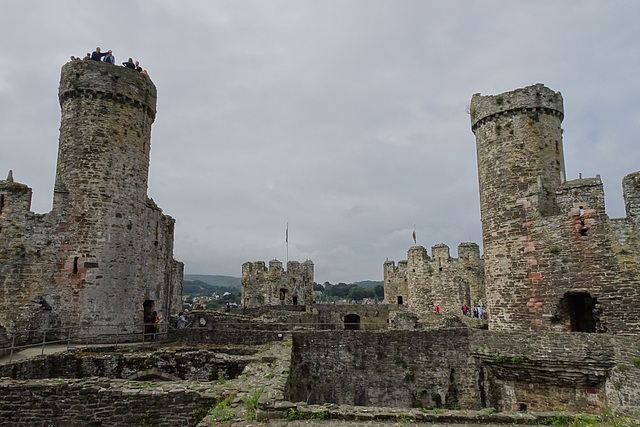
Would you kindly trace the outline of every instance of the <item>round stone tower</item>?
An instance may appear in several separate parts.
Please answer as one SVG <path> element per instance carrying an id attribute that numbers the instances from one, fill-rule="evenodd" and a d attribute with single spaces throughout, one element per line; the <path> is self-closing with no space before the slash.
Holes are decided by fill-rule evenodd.
<path id="1" fill-rule="evenodd" d="M 146 236 L 146 210 L 151 127 L 156 113 L 156 88 L 148 77 L 133 70 L 98 61 L 72 61 L 62 67 L 58 98 L 61 108 L 61 121 L 53 209 L 53 216 L 61 238 L 55 277 L 59 297 L 70 308 L 64 317 L 69 324 L 96 325 L 100 323 L 133 325 L 142 321 L 140 289 L 144 286 L 142 274 L 144 240 Z"/>
<path id="2" fill-rule="evenodd" d="M 518 327 L 529 328 L 528 309 L 521 297 L 525 293 L 525 287 L 535 281 L 535 273 L 527 263 L 528 227 L 536 220 L 556 213 L 555 191 L 565 180 L 565 171 L 562 142 L 563 99 L 560 93 L 552 91 L 541 84 L 531 86 L 494 96 L 473 95 L 470 106 L 471 124 L 476 140 L 487 301 L 490 319 L 489 328 L 500 329 Z"/>

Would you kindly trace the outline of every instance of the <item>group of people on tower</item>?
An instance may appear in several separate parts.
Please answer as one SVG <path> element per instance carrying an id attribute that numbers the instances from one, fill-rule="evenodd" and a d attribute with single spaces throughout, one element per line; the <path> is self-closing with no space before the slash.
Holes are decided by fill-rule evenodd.
<path id="1" fill-rule="evenodd" d="M 106 52 L 102 52 L 100 47 L 96 47 L 95 51 L 91 53 L 87 53 L 85 57 L 82 60 L 89 60 L 100 61 L 109 63 L 115 65 L 115 57 L 111 49 Z M 148 77 L 149 77 L 148 72 L 141 67 L 140 68 L 139 61 L 134 62 L 132 58 L 129 58 L 128 61 L 122 63 L 123 66 L 141 73 Z M 72 61 L 81 60 L 81 59 L 79 57 L 71 56 L 70 58 Z"/>

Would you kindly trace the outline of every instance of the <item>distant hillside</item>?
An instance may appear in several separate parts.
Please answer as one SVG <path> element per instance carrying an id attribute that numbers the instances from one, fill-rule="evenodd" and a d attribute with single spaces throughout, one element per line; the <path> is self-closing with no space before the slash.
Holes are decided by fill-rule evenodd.
<path id="1" fill-rule="evenodd" d="M 184 279 L 183 294 L 195 296 L 208 296 L 214 293 L 222 294 L 226 292 L 238 293 L 241 288 L 241 278 L 219 275 L 205 275 L 185 274 Z M 366 280 L 351 283 L 363 288 L 373 289 L 376 285 L 383 285 L 383 281 L 376 281 Z"/>
<path id="2" fill-rule="evenodd" d="M 373 288 L 378 285 L 383 285 L 383 281 L 373 281 L 367 280 L 365 281 L 354 282 L 351 284 L 364 288 Z"/>
<path id="3" fill-rule="evenodd" d="M 198 281 L 203 282 L 209 285 L 214 286 L 234 288 L 235 289 L 240 290 L 241 286 L 241 279 L 235 277 L 220 275 L 205 275 L 185 274 L 184 277 L 185 282 L 187 281 L 191 282 Z"/>
<path id="4" fill-rule="evenodd" d="M 191 281 L 185 280 L 183 284 L 183 296 L 212 296 L 216 294 L 221 296 L 228 292 L 232 294 L 240 294 L 240 289 L 231 287 L 223 286 L 217 286 L 206 283 L 199 280 Z"/>

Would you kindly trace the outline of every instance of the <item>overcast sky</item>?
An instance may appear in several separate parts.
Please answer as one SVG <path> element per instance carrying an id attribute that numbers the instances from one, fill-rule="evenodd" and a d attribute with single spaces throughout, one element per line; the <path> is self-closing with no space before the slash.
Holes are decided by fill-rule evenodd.
<path id="1" fill-rule="evenodd" d="M 640 169 L 640 1 L 514 1 L 320 0 L 138 1 L 20 1 L 0 0 L 0 180 L 12 169 L 16 181 L 34 188 L 32 211 L 43 213 L 51 211 L 60 115 L 57 93 L 60 69 L 71 55 L 82 56 L 97 46 L 113 50 L 118 64 L 132 57 L 147 69 L 158 90 L 158 112 L 152 131 L 149 194 L 166 213 L 176 219 L 175 258 L 184 262 L 187 274 L 220 274 L 240 277 L 242 262 L 288 258 L 284 232 L 289 222 L 288 260 L 314 261 L 316 282 L 381 280 L 384 260 L 405 260 L 415 222 L 418 245 L 448 244 L 454 257 L 459 242 L 481 242 L 475 143 L 466 111 L 473 93 L 497 94 L 540 82 L 564 95 L 564 147 L 567 179 L 602 175 L 609 217 L 625 216 L 620 184 L 623 176 Z"/>

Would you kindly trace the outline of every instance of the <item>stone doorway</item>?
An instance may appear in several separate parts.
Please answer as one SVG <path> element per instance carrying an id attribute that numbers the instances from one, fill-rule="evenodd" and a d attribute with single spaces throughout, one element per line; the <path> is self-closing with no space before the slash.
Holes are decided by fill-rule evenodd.
<path id="1" fill-rule="evenodd" d="M 143 304 L 143 316 L 144 330 L 145 334 L 149 334 L 153 333 L 153 325 L 149 324 L 151 321 L 151 316 L 154 310 L 154 300 L 146 300 Z"/>
<path id="2" fill-rule="evenodd" d="M 356 314 L 349 314 L 344 317 L 344 329 L 347 330 L 360 330 L 360 316 Z"/>
<path id="3" fill-rule="evenodd" d="M 596 328 L 598 321 L 596 317 L 596 305 L 599 301 L 587 292 L 568 292 L 561 298 L 559 306 L 560 316 L 566 320 L 569 331 L 574 332 L 596 332 Z"/>
<path id="4" fill-rule="evenodd" d="M 597 299 L 592 297 L 589 293 L 583 292 L 585 293 L 569 293 L 565 295 L 567 301 L 570 323 L 570 330 L 573 332 L 596 332 L 596 320 L 594 312 L 597 303 Z"/>

